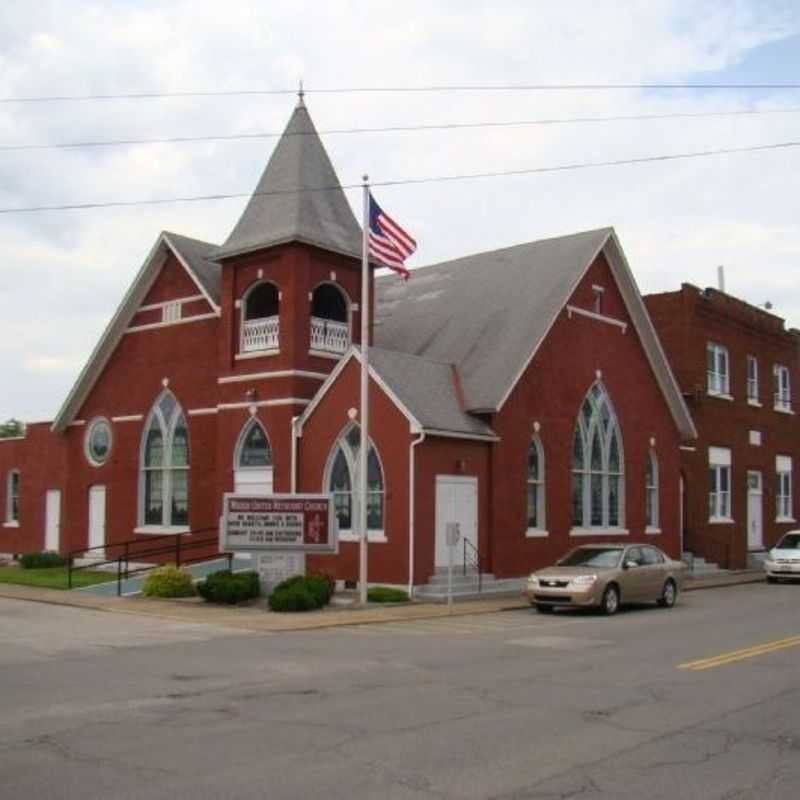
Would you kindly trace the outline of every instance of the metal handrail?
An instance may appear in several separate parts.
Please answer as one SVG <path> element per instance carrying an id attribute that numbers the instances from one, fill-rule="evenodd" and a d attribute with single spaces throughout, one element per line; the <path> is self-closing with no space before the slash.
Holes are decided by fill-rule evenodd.
<path id="1" fill-rule="evenodd" d="M 478 574 L 478 592 L 482 593 L 482 570 L 480 554 L 476 546 L 467 538 L 463 536 L 463 574 L 466 576 L 468 561 L 475 566 Z"/>
<path id="2" fill-rule="evenodd" d="M 186 557 L 185 551 L 218 543 L 217 536 L 183 542 L 181 537 L 216 530 L 214 527 L 175 534 L 164 534 L 156 536 L 149 540 L 135 539 L 71 551 L 67 556 L 68 580 L 68 589 L 72 589 L 72 572 L 115 564 L 117 568 L 117 596 L 121 596 L 122 581 L 135 574 L 153 569 L 156 565 L 149 565 L 131 569 L 129 560 L 163 555 L 174 554 L 175 566 L 206 560 L 207 556 L 195 557 Z M 106 551 L 110 548 L 123 548 L 119 557 L 106 559 L 79 566 L 74 565 L 75 556 L 98 550 Z M 169 539 L 170 543 L 163 546 L 146 549 L 137 549 L 133 553 L 130 546 L 143 545 L 150 545 L 153 539 Z M 228 569 L 232 568 L 233 554 L 228 552 L 219 554 L 228 559 Z"/>

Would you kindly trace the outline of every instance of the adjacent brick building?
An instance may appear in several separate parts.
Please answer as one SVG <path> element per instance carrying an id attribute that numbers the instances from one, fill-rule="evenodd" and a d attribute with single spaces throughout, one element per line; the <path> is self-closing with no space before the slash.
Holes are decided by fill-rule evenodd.
<path id="1" fill-rule="evenodd" d="M 695 429 L 615 233 L 610 227 L 493 251 L 415 270 L 410 280 L 371 276 L 369 298 L 360 297 L 361 232 L 302 100 L 237 224 L 222 247 L 170 233 L 162 233 L 52 425 L 30 426 L 26 438 L 0 442 L 0 471 L 5 522 L 0 531 L 0 552 L 115 546 L 134 537 L 178 536 L 185 540 L 216 531 L 223 492 L 326 492 L 333 496 L 340 530 L 340 554 L 309 559 L 346 581 L 357 577 L 358 393 L 360 313 L 364 302 L 373 309 L 370 339 L 369 576 L 373 582 L 420 586 L 445 562 L 444 524 L 457 520 L 469 544 L 465 552 L 498 577 L 521 576 L 584 541 L 648 540 L 677 557 L 680 552 L 679 477 L 682 445 L 693 442 Z"/>
<path id="2" fill-rule="evenodd" d="M 686 283 L 677 291 L 646 296 L 645 301 L 698 429 L 697 442 L 682 449 L 684 549 L 727 567 L 744 567 L 750 554 L 756 554 L 773 545 L 780 536 L 796 524 L 796 469 L 800 452 L 794 393 L 799 388 L 798 361 L 799 331 L 785 329 L 782 318 L 715 289 L 701 289 Z"/>

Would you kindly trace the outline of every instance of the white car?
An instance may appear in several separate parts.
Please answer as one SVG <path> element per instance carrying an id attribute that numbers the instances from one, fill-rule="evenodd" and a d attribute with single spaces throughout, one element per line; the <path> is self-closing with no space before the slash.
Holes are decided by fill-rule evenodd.
<path id="1" fill-rule="evenodd" d="M 800 579 L 800 530 L 794 530 L 785 534 L 774 547 L 767 552 L 764 563 L 768 583 L 774 583 L 783 578 L 791 578 Z"/>

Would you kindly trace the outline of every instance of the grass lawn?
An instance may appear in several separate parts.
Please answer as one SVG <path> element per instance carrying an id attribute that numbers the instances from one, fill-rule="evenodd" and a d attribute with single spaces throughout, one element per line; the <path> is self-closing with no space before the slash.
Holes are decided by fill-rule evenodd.
<path id="1" fill-rule="evenodd" d="M 0 568 L 0 583 L 17 584 L 56 589 L 67 589 L 67 567 L 55 567 L 35 569 L 24 569 L 14 566 Z M 115 574 L 108 572 L 85 570 L 73 571 L 73 588 L 81 587 L 110 581 L 115 579 Z"/>

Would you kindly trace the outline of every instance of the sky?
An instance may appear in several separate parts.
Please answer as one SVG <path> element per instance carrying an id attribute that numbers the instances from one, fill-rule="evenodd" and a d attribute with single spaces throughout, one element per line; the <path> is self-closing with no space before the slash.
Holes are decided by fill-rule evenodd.
<path id="1" fill-rule="evenodd" d="M 800 84 L 800 5 L 794 0 L 627 0 L 551 2 L 547 0 L 406 0 L 401 7 L 387 0 L 304 1 L 118 0 L 39 0 L 36 4 L 0 3 L 0 98 L 173 92 L 292 89 L 304 80 L 307 105 L 318 130 L 658 114 L 757 111 L 770 113 L 387 133 L 321 134 L 342 184 L 356 184 L 365 172 L 376 182 L 543 167 L 800 141 L 800 89 L 659 89 L 463 92 L 314 92 L 355 87 L 569 84 Z M 800 201 L 800 147 L 683 160 L 455 182 L 435 182 L 375 189 L 378 202 L 416 236 L 420 247 L 409 263 L 412 268 L 467 254 L 613 224 L 643 293 L 674 290 L 683 282 L 715 286 L 718 265 L 725 265 L 727 292 L 760 306 L 769 301 L 789 327 L 800 327 Z M 241 198 L 218 201 L 0 215 L 0 419 L 52 420 L 161 230 L 171 230 L 218 244 L 225 240 L 247 201 Z M 276 139 L 21 151 L 1 149 L 12 145 L 282 132 L 297 99 L 293 94 L 66 102 L 0 102 L 0 209 L 253 191 Z M 348 194 L 355 211 L 359 201 L 356 190 Z"/>

